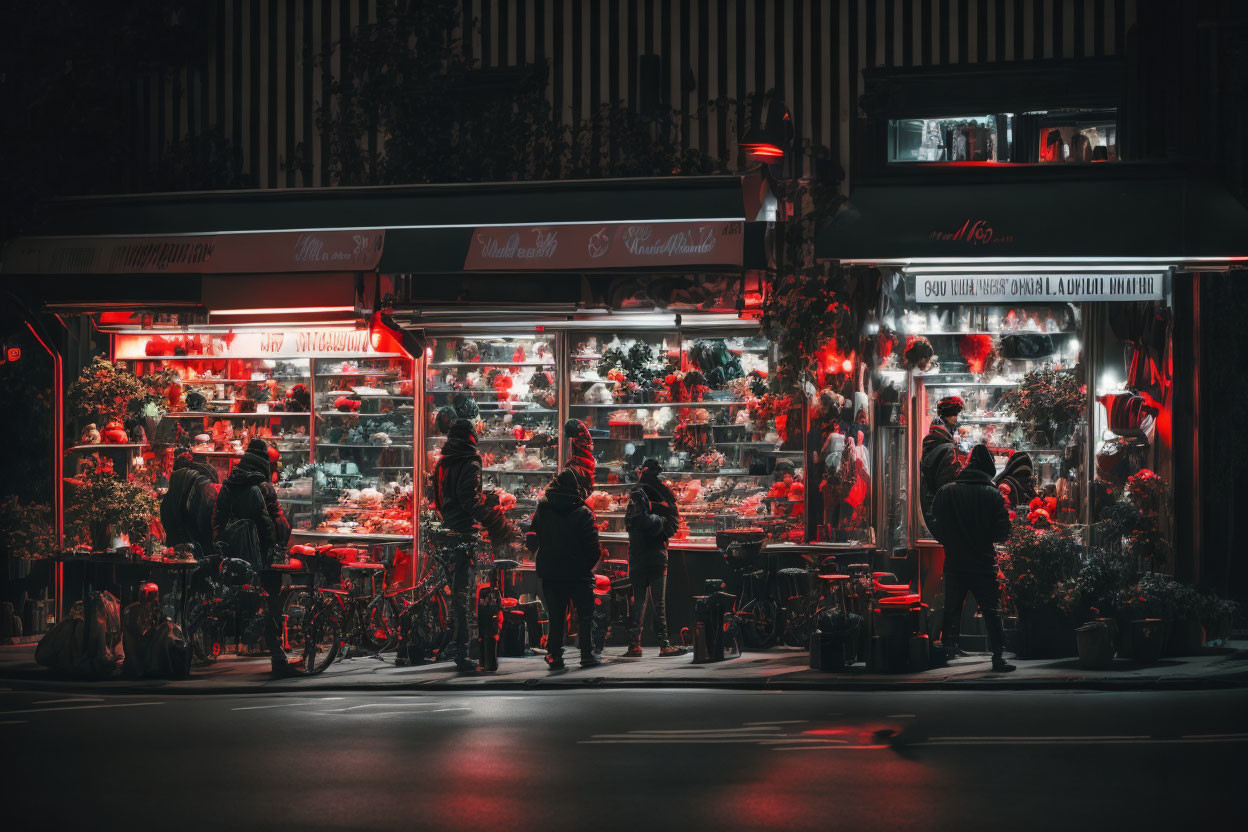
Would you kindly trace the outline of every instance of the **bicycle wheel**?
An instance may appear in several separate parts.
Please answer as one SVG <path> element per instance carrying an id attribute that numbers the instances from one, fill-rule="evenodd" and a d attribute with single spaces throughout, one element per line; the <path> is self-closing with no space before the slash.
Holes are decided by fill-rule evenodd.
<path id="1" fill-rule="evenodd" d="M 441 658 L 445 647 L 450 637 L 448 610 L 444 596 L 439 592 L 425 600 L 408 608 L 404 613 L 405 623 L 404 641 L 409 647 L 409 659 L 418 661 Z"/>
<path id="2" fill-rule="evenodd" d="M 302 652 L 296 655 L 303 660 L 298 666 L 303 675 L 314 675 L 322 672 L 336 660 L 342 645 L 343 623 L 335 601 L 322 601 L 317 604 L 303 630 Z"/>
<path id="3" fill-rule="evenodd" d="M 198 665 L 208 665 L 214 663 L 223 651 L 222 629 L 217 618 L 206 609 L 193 612 L 185 630 L 187 640 L 191 647 L 193 660 Z"/>
<path id="4" fill-rule="evenodd" d="M 808 647 L 815 628 L 816 610 L 815 605 L 805 596 L 790 598 L 787 604 L 784 619 L 785 624 L 781 639 L 785 645 L 796 647 Z"/>
<path id="5" fill-rule="evenodd" d="M 316 594 L 307 586 L 292 586 L 283 591 L 281 611 L 283 625 L 282 638 L 283 649 L 297 657 L 303 655 L 306 628 L 316 601 Z"/>
<path id="6" fill-rule="evenodd" d="M 740 625 L 742 639 L 746 647 L 753 649 L 766 649 L 775 645 L 781 632 L 780 610 L 775 602 L 767 598 L 753 598 L 741 606 L 737 612 L 737 618 Z"/>
<path id="7" fill-rule="evenodd" d="M 361 636 L 361 645 L 364 649 L 379 653 L 395 650 L 399 639 L 399 612 L 394 599 L 384 596 L 378 596 L 371 601 L 364 613 L 363 632 Z"/>

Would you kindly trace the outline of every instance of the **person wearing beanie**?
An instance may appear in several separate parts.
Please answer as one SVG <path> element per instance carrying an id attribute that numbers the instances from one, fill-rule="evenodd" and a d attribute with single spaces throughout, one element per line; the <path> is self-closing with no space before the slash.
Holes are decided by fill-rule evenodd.
<path id="1" fill-rule="evenodd" d="M 268 597 L 265 619 L 265 640 L 270 653 L 274 674 L 285 675 L 293 670 L 283 647 L 280 632 L 282 574 L 267 568 L 276 550 L 285 550 L 289 540 L 290 526 L 280 506 L 272 480 L 273 465 L 267 444 L 262 438 L 253 438 L 242 457 L 230 472 L 218 493 L 212 523 L 216 545 L 225 555 L 250 561 L 260 573 L 261 583 Z"/>
<path id="2" fill-rule="evenodd" d="M 1012 453 L 1000 474 L 995 477 L 994 481 L 1009 506 L 1028 505 L 1035 496 L 1032 460 L 1027 452 L 1017 451 Z"/>
<path id="3" fill-rule="evenodd" d="M 593 452 L 593 440 L 586 425 L 581 420 L 569 419 L 564 425 L 564 435 L 568 445 L 568 457 L 564 464 L 564 468 L 573 472 L 581 489 L 586 497 L 592 491 L 596 466 L 596 462 Z"/>
<path id="4" fill-rule="evenodd" d="M 198 548 L 197 557 L 207 556 L 212 550 L 213 536 L 212 519 L 219 487 L 219 478 L 215 468 L 204 463 L 195 462 L 189 449 L 182 448 L 175 457 L 167 491 L 160 501 L 160 520 L 166 534 L 165 543 L 170 547 L 194 543 Z"/>
<path id="5" fill-rule="evenodd" d="M 941 398 L 937 405 L 937 417 L 932 423 L 923 441 L 920 462 L 920 507 L 930 532 L 932 523 L 931 506 L 935 495 L 942 487 L 955 479 L 959 470 L 956 439 L 958 430 L 957 417 L 963 409 L 963 402 L 958 396 Z"/>
<path id="6" fill-rule="evenodd" d="M 931 529 L 944 548 L 944 608 L 942 634 L 942 645 L 947 658 L 963 655 L 958 648 L 961 615 L 967 592 L 974 594 L 985 625 L 992 654 L 992 669 L 1005 673 L 1015 669 L 1003 656 L 1004 638 L 997 578 L 998 569 L 994 544 L 1004 542 L 1010 535 L 1009 514 L 993 479 L 996 472 L 995 465 L 987 445 L 974 446 L 966 467 L 953 482 L 942 487 L 935 496 L 932 507 L 933 523 Z"/>
<path id="7" fill-rule="evenodd" d="M 542 585 L 542 593 L 549 619 L 546 660 L 551 671 L 564 669 L 563 653 L 568 606 L 572 605 L 577 616 L 581 667 L 592 667 L 601 663 L 593 651 L 594 567 L 600 558 L 600 544 L 593 513 L 586 504 L 576 475 L 571 468 L 565 468 L 549 485 L 533 516 L 525 541 L 528 549 L 536 554 L 535 568 Z"/>
<path id="8" fill-rule="evenodd" d="M 488 534 L 490 545 L 497 546 L 516 536 L 519 531 L 507 519 L 494 493 L 485 494 L 482 484 L 482 462 L 476 447 L 474 422 L 462 418 L 452 422 L 433 474 L 433 502 L 441 517 L 446 533 L 446 546 L 450 553 L 453 624 L 450 651 L 460 672 L 476 672 L 480 667 L 468 657 L 469 614 L 472 608 L 475 585 L 475 553 L 481 541 L 478 525 Z"/>
<path id="9" fill-rule="evenodd" d="M 626 512 L 625 525 L 629 540 L 629 574 L 632 587 L 632 606 L 629 633 L 629 646 L 625 655 L 631 657 L 641 657 L 641 634 L 648 589 L 654 612 L 654 626 L 662 657 L 683 655 L 686 651 L 670 643 L 666 611 L 666 596 L 668 561 L 668 541 L 676 532 L 679 525 L 679 512 L 675 494 L 661 479 L 662 467 L 658 460 L 649 458 L 641 466 L 638 487 L 631 492 Z"/>

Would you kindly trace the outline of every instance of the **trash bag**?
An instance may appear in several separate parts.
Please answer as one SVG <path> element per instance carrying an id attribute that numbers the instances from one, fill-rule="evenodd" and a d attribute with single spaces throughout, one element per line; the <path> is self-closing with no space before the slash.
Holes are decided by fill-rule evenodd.
<path id="1" fill-rule="evenodd" d="M 74 604 L 70 618 L 55 625 L 36 647 L 36 663 L 50 669 L 69 674 L 102 679 L 111 677 L 118 671 L 124 659 L 120 607 L 117 598 L 107 592 L 98 592 L 91 595 L 84 604 Z"/>

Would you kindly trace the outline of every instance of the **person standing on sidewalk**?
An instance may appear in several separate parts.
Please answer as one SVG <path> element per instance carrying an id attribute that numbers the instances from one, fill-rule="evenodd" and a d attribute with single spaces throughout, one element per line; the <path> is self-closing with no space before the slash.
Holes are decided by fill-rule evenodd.
<path id="1" fill-rule="evenodd" d="M 662 466 L 656 459 L 646 459 L 641 468 L 639 485 L 631 493 L 626 512 L 625 525 L 629 539 L 629 574 L 632 587 L 632 606 L 627 657 L 642 657 L 641 634 L 648 589 L 654 610 L 654 626 L 662 657 L 680 656 L 686 652 L 683 647 L 674 647 L 670 642 L 666 611 L 666 595 L 668 560 L 667 544 L 679 526 L 679 513 L 675 493 L 661 480 Z"/>
<path id="2" fill-rule="evenodd" d="M 964 406 L 962 400 L 956 396 L 949 396 L 941 399 L 937 404 L 937 419 L 931 424 L 928 434 L 923 439 L 920 463 L 920 505 L 925 522 L 930 530 L 932 525 L 932 503 L 937 492 L 945 485 L 953 482 L 961 467 L 958 459 L 957 436 L 958 431 L 957 418 Z"/>
<path id="3" fill-rule="evenodd" d="M 549 618 L 546 660 L 551 671 L 564 669 L 563 652 L 568 604 L 574 607 L 577 616 L 581 667 L 588 668 L 602 663 L 593 653 L 592 618 L 594 607 L 594 568 L 600 557 L 599 537 L 593 514 L 584 501 L 576 473 L 566 467 L 548 487 L 534 514 L 525 542 L 528 549 L 536 554 L 535 564 Z"/>
<path id="4" fill-rule="evenodd" d="M 997 579 L 998 570 L 994 545 L 1007 539 L 1010 532 L 1009 514 L 994 482 L 995 466 L 987 446 L 981 444 L 974 447 L 966 467 L 953 482 L 942 487 L 935 496 L 932 507 L 933 525 L 931 529 L 944 548 L 944 610 L 942 632 L 942 645 L 949 659 L 957 655 L 961 615 L 967 592 L 973 593 L 984 621 L 992 654 L 992 669 L 1001 672 L 1013 671 L 1016 667 L 1003 659 L 1004 639 Z"/>
<path id="5" fill-rule="evenodd" d="M 476 551 L 481 542 L 478 526 L 485 530 L 492 545 L 498 546 L 515 537 L 519 531 L 508 521 L 495 493 L 485 494 L 482 484 L 482 461 L 477 449 L 474 424 L 466 419 L 458 419 L 450 427 L 433 475 L 433 502 L 441 517 L 445 531 L 443 544 L 449 551 L 452 567 L 451 581 L 453 622 L 450 652 L 459 671 L 472 673 L 481 669 L 468 655 L 469 615 L 473 605 Z"/>

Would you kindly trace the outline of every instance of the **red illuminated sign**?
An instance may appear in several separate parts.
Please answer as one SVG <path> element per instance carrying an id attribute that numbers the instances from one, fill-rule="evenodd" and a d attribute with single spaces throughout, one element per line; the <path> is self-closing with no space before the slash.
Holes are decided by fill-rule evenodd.
<path id="1" fill-rule="evenodd" d="M 6 359 L 10 362 L 15 362 L 20 360 L 22 353 L 20 347 L 9 347 L 6 352 Z"/>
<path id="2" fill-rule="evenodd" d="M 997 232 L 987 219 L 966 219 L 962 225 L 951 231 L 932 231 L 929 235 L 930 239 L 943 242 L 962 242 L 975 246 L 981 246 L 991 244 L 1008 244 L 1014 241 L 1013 235 L 1005 235 Z"/>

